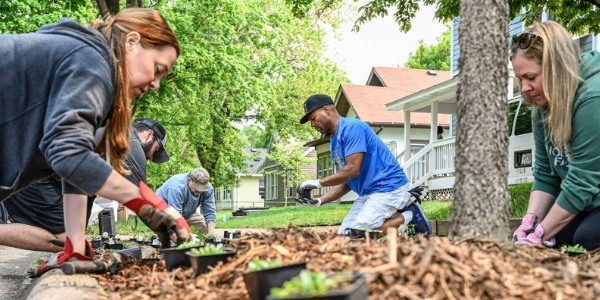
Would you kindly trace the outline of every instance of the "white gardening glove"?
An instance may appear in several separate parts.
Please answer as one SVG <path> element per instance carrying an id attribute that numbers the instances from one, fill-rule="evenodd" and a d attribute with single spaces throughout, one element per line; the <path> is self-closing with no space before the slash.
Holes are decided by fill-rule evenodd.
<path id="1" fill-rule="evenodd" d="M 300 203 L 300 204 L 308 206 L 317 207 L 321 205 L 321 199 L 319 198 L 295 198 L 296 202 Z"/>
<path id="2" fill-rule="evenodd" d="M 322 187 L 319 181 L 320 180 L 307 180 L 300 184 L 297 190 L 298 194 L 302 194 L 303 190 L 307 190 L 306 189 L 310 190 L 317 189 Z"/>

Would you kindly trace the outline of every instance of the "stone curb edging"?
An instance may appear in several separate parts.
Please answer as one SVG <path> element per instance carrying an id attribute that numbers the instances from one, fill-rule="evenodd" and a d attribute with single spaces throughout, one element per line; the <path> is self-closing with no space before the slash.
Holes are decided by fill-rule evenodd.
<path id="1" fill-rule="evenodd" d="M 76 300 L 108 300 L 108 293 L 99 285 L 95 279 L 87 275 L 64 275 L 60 269 L 55 269 L 48 272 L 42 276 L 32 289 L 26 300 L 61 300 L 65 299 Z"/>

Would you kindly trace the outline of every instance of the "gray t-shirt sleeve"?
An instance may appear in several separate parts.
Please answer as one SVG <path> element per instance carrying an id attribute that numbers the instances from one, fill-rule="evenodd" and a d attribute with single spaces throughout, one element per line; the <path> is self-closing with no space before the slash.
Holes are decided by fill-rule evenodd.
<path id="1" fill-rule="evenodd" d="M 146 177 L 147 162 L 145 154 L 141 144 L 140 140 L 132 137 L 130 143 L 130 152 L 126 158 L 126 167 L 131 173 L 125 176 L 129 181 L 133 183 L 137 186 L 141 182 L 146 182 L 147 178 Z"/>

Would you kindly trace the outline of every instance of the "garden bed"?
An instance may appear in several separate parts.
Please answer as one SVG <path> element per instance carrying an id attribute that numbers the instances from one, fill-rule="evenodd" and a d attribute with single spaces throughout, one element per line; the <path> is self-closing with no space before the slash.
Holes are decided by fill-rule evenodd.
<path id="1" fill-rule="evenodd" d="M 116 275 L 93 275 L 109 294 L 109 299 L 167 299 L 171 300 L 186 299 L 249 299 L 243 279 L 247 264 L 254 256 L 263 259 L 281 259 L 283 264 L 306 262 L 308 270 L 331 273 L 347 271 L 366 274 L 370 299 L 595 299 L 600 298 L 600 283 L 597 279 L 600 273 L 600 251 L 574 257 L 546 248 L 499 243 L 495 241 L 471 238 L 460 241 L 452 241 L 444 237 L 438 237 L 411 239 L 399 238 L 397 246 L 397 262 L 390 262 L 390 250 L 384 241 L 360 240 L 353 241 L 345 237 L 336 236 L 333 232 L 323 233 L 293 227 L 262 233 L 244 234 L 230 244 L 238 253 L 226 264 L 217 266 L 211 271 L 194 278 L 192 269 L 178 269 L 167 273 L 163 261 L 138 263 L 125 269 Z"/>

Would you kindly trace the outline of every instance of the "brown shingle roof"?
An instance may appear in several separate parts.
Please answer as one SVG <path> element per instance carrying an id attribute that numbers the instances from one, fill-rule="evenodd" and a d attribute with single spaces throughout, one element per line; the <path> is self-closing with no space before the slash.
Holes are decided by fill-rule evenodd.
<path id="1" fill-rule="evenodd" d="M 427 75 L 427 70 L 422 70 L 401 68 L 375 67 L 372 72 L 371 76 L 378 76 L 386 87 L 374 86 L 367 86 L 348 84 L 341 84 L 340 88 L 342 93 L 338 93 L 338 97 L 342 97 L 346 98 L 357 114 L 358 118 L 368 123 L 379 123 L 404 124 L 404 111 L 390 111 L 386 109 L 386 104 L 450 79 L 450 71 L 437 71 L 437 76 Z M 430 113 L 411 113 L 411 124 L 420 125 L 430 125 Z M 449 115 L 438 115 L 438 123 L 441 125 L 448 125 L 450 121 Z"/>
<path id="2" fill-rule="evenodd" d="M 428 75 L 428 70 L 386 67 L 374 67 L 371 76 L 377 75 L 379 77 L 386 87 L 400 89 L 411 93 L 411 94 L 422 90 L 447 80 L 451 79 L 451 75 L 450 71 L 435 71 L 438 75 Z"/>

